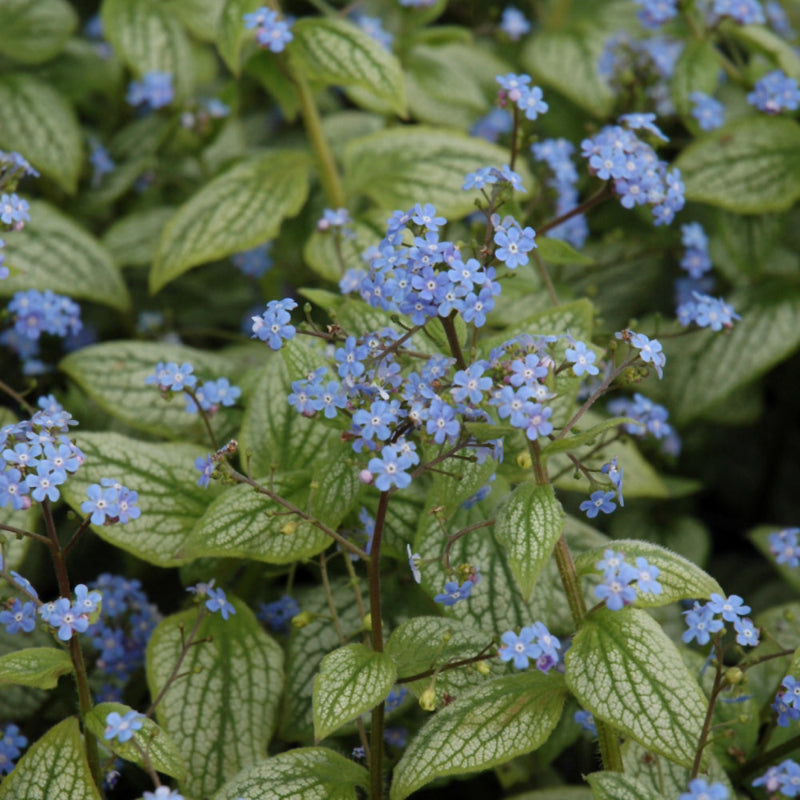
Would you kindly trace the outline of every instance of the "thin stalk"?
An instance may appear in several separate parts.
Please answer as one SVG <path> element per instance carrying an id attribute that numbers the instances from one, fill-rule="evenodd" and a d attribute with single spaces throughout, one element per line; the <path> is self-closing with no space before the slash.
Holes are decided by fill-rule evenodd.
<path id="1" fill-rule="evenodd" d="M 550 299 L 554 306 L 561 305 L 553 283 L 548 271 L 543 262 L 536 249 L 533 249 L 532 254 L 538 270 L 547 290 Z"/>
<path id="2" fill-rule="evenodd" d="M 368 564 L 370 600 L 370 609 L 373 649 L 377 652 L 383 652 L 382 616 L 380 574 L 380 559 L 382 539 L 390 494 L 389 492 L 381 492 L 376 515 L 370 560 Z M 370 800 L 380 800 L 383 796 L 383 774 L 382 770 L 383 754 L 384 715 L 384 703 L 380 702 L 372 711 L 370 751 Z"/>
<path id="3" fill-rule="evenodd" d="M 451 353 L 456 360 L 458 368 L 462 370 L 466 369 L 467 365 L 463 355 L 457 333 L 455 329 L 454 320 L 457 312 L 453 311 L 449 316 L 444 318 L 439 317 L 447 338 Z"/>
<path id="4" fill-rule="evenodd" d="M 610 184 L 605 184 L 601 189 L 582 203 L 570 210 L 537 228 L 537 234 L 542 235 L 548 231 L 556 227 L 575 216 L 583 213 L 613 196 L 613 190 Z"/>
<path id="5" fill-rule="evenodd" d="M 716 672 L 713 687 L 709 699 L 707 711 L 699 739 L 695 756 L 689 780 L 696 778 L 700 770 L 703 752 L 705 748 L 711 728 L 712 717 L 717 698 L 725 685 L 723 673 L 721 638 L 717 635 L 714 642 L 714 648 L 716 652 Z"/>

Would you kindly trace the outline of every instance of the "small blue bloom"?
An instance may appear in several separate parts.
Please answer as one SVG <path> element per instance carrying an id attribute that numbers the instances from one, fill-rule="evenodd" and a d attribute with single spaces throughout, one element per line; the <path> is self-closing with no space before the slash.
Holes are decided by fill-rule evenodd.
<path id="1" fill-rule="evenodd" d="M 720 127 L 724 124 L 725 108 L 722 103 L 709 95 L 699 91 L 693 91 L 689 93 L 688 98 L 693 105 L 691 110 L 691 114 L 697 122 L 700 128 L 705 131 L 713 130 Z"/>
<path id="2" fill-rule="evenodd" d="M 707 605 L 712 610 L 714 614 L 720 614 L 723 620 L 730 622 L 735 622 L 739 617 L 743 617 L 750 612 L 751 608 L 743 603 L 743 599 L 737 595 L 732 595 L 727 598 L 723 597 L 717 593 L 710 594 L 710 600 Z"/>
<path id="3" fill-rule="evenodd" d="M 709 785 L 707 781 L 700 778 L 696 778 L 689 782 L 689 791 L 681 794 L 678 800 L 728 800 L 729 796 L 728 790 L 722 783 L 714 783 Z"/>
<path id="4" fill-rule="evenodd" d="M 514 6 L 508 6 L 503 11 L 500 24 L 500 29 L 508 36 L 511 41 L 516 42 L 523 36 L 530 32 L 531 26 L 524 14 Z"/>
<path id="5" fill-rule="evenodd" d="M 474 584 L 469 579 L 459 586 L 458 582 L 454 581 L 449 581 L 445 584 L 444 591 L 434 597 L 434 601 L 445 606 L 451 606 L 463 599 L 467 599 L 470 595 Z"/>
<path id="6" fill-rule="evenodd" d="M 234 607 L 227 599 L 225 593 L 222 589 L 215 589 L 209 586 L 207 593 L 209 598 L 205 603 L 206 608 L 213 613 L 219 611 L 224 621 L 227 620 L 231 614 L 237 613 Z"/>
<path id="7" fill-rule="evenodd" d="M 599 369 L 594 363 L 596 359 L 596 355 L 593 351 L 588 349 L 586 344 L 581 341 L 577 341 L 573 346 L 566 349 L 565 354 L 566 359 L 574 365 L 572 368 L 573 372 L 576 376 L 581 376 L 585 373 L 589 375 L 599 375 Z"/>
<path id="8" fill-rule="evenodd" d="M 258 618 L 265 622 L 274 631 L 281 633 L 289 632 L 289 621 L 301 611 L 296 600 L 288 595 L 284 594 L 279 600 L 265 604 L 261 604 L 258 613 Z"/>
<path id="9" fill-rule="evenodd" d="M 710 634 L 719 632 L 723 627 L 723 621 L 715 618 L 714 613 L 708 604 L 702 605 L 696 602 L 692 609 L 684 613 L 688 629 L 682 634 L 682 642 L 688 643 L 695 639 L 699 645 L 706 645 L 710 640 Z"/>
<path id="10" fill-rule="evenodd" d="M 104 739 L 107 741 L 115 739 L 122 743 L 132 739 L 134 731 L 142 729 L 145 716 L 135 710 L 131 710 L 122 715 L 115 711 L 109 713 L 106 718 L 106 727 L 104 731 Z"/>
<path id="11" fill-rule="evenodd" d="M 134 81 L 130 83 L 126 97 L 126 102 L 132 106 L 145 105 L 152 109 L 158 109 L 170 105 L 174 100 L 173 78 L 171 74 L 166 72 L 152 71 L 143 75 L 142 81 Z"/>
<path id="12" fill-rule="evenodd" d="M 579 508 L 586 513 L 587 517 L 591 519 L 597 517 L 599 512 L 610 514 L 617 508 L 613 500 L 616 492 L 610 491 L 597 490 L 591 494 L 589 499 L 584 501 L 580 504 Z"/>
<path id="13" fill-rule="evenodd" d="M 513 665 L 517 670 L 526 669 L 529 665 L 529 661 L 537 659 L 542 653 L 542 649 L 535 640 L 535 632 L 530 628 L 523 628 L 518 636 L 512 631 L 504 632 L 501 637 L 503 644 L 498 651 L 499 658 L 504 662 L 513 661 Z"/>
<path id="14" fill-rule="evenodd" d="M 30 633 L 34 629 L 35 625 L 36 609 L 34 603 L 29 601 L 23 602 L 16 598 L 12 600 L 11 608 L 0 611 L 0 625 L 5 626 L 5 629 L 8 634 L 14 634 L 21 630 L 26 633 Z"/>

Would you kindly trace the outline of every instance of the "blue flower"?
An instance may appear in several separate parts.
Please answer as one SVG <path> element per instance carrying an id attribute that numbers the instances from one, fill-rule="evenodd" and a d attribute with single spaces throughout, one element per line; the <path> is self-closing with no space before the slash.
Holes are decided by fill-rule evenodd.
<path id="1" fill-rule="evenodd" d="M 458 582 L 454 581 L 449 581 L 445 584 L 444 591 L 434 597 L 434 601 L 445 606 L 451 606 L 463 599 L 467 599 L 470 595 L 474 584 L 469 579 L 459 586 Z"/>
<path id="2" fill-rule="evenodd" d="M 206 608 L 213 613 L 218 611 L 221 613 L 223 620 L 227 620 L 229 615 L 237 613 L 234 607 L 227 599 L 225 593 L 222 589 L 215 589 L 210 586 L 207 590 L 207 594 L 209 598 L 205 603 Z"/>
<path id="3" fill-rule="evenodd" d="M 102 600 L 102 595 L 96 591 L 90 591 L 86 585 L 82 584 L 78 584 L 75 588 L 75 601 L 74 606 L 80 613 L 89 615 L 95 612 Z"/>
<path id="4" fill-rule="evenodd" d="M 266 310 L 260 315 L 252 317 L 252 338 L 257 338 L 265 342 L 274 350 L 280 350 L 284 341 L 294 338 L 296 330 L 290 323 L 291 318 L 289 312 L 297 306 L 296 302 L 289 298 L 278 301 L 273 300 L 268 302 Z"/>
<path id="5" fill-rule="evenodd" d="M 759 0 L 715 0 L 712 9 L 713 13 L 722 16 L 728 16 L 735 21 L 742 25 L 759 24 L 763 24 L 766 22 Z"/>
<path id="6" fill-rule="evenodd" d="M 597 517 L 599 512 L 610 514 L 617 508 L 613 500 L 616 492 L 610 491 L 597 490 L 591 494 L 589 499 L 584 501 L 580 504 L 579 508 L 586 513 L 587 517 L 591 519 Z"/>
<path id="7" fill-rule="evenodd" d="M 616 457 L 615 457 L 601 467 L 601 473 L 608 476 L 612 484 L 617 490 L 617 499 L 621 507 L 624 507 L 624 502 L 622 490 L 624 472 L 623 468 L 618 466 Z"/>
<path id="8" fill-rule="evenodd" d="M 420 557 L 419 553 L 412 553 L 411 545 L 407 543 L 407 552 L 409 567 L 416 583 L 421 584 L 421 572 L 419 568 Z"/>
<path id="9" fill-rule="evenodd" d="M 74 633 L 82 633 L 86 631 L 89 625 L 88 616 L 79 608 L 73 606 L 68 599 L 62 597 L 55 601 L 46 620 L 50 626 L 58 628 L 58 638 L 63 641 L 69 641 Z M 41 616 L 45 606 L 41 606 L 39 610 Z"/>
<path id="10" fill-rule="evenodd" d="M 650 565 L 648 561 L 643 557 L 635 557 L 635 565 L 638 572 L 637 583 L 637 591 L 657 595 L 662 593 L 662 587 L 657 579 L 660 573 L 660 569 L 654 565 Z"/>
<path id="11" fill-rule="evenodd" d="M 254 278 L 261 278 L 272 267 L 273 263 L 270 255 L 271 241 L 248 250 L 234 254 L 231 259 L 233 264 L 244 274 Z"/>
<path id="12" fill-rule="evenodd" d="M 646 335 L 639 333 L 633 333 L 630 338 L 630 344 L 634 347 L 639 350 L 639 355 L 642 361 L 646 363 L 652 363 L 655 370 L 659 378 L 663 378 L 663 367 L 666 361 L 666 356 L 662 351 L 662 345 L 655 339 L 650 340 Z"/>
<path id="13" fill-rule="evenodd" d="M 800 103 L 800 89 L 796 81 L 780 70 L 776 70 L 769 73 L 755 83 L 753 92 L 747 95 L 748 102 L 759 110 L 769 114 L 776 114 L 784 110 L 796 111 Z"/>
<path id="14" fill-rule="evenodd" d="M 635 0 L 636 4 L 643 7 L 639 12 L 638 17 L 643 27 L 650 29 L 656 29 L 677 15 L 677 0 Z"/>
<path id="15" fill-rule="evenodd" d="M 197 485 L 204 488 L 208 487 L 210 479 L 214 471 L 215 463 L 211 453 L 209 452 L 206 457 L 197 456 L 194 463 L 195 469 L 201 473 L 197 481 Z"/>
<path id="16" fill-rule="evenodd" d="M 129 86 L 125 101 L 130 105 L 135 106 L 145 105 L 153 110 L 170 105 L 174 98 L 173 79 L 171 73 L 156 71 L 152 71 L 143 75 L 142 81 L 132 81 Z"/>
<path id="17" fill-rule="evenodd" d="M 106 727 L 104 731 L 104 739 L 107 741 L 116 738 L 119 742 L 124 743 L 132 738 L 134 731 L 141 729 L 145 718 L 144 715 L 134 710 L 131 710 L 122 715 L 115 711 L 109 713 L 106 718 Z"/>
<path id="18" fill-rule="evenodd" d="M 289 629 L 289 621 L 299 613 L 300 609 L 296 600 L 288 595 L 284 594 L 279 600 L 265 604 L 261 604 L 258 613 L 258 618 L 264 621 L 272 630 L 281 633 L 286 633 Z"/>
<path id="19" fill-rule="evenodd" d="M 14 762 L 21 754 L 21 750 L 27 745 L 28 741 L 26 737 L 20 735 L 18 726 L 14 724 L 8 724 L 2 729 L 0 729 L 0 775 L 10 773 L 14 766 Z"/>
<path id="20" fill-rule="evenodd" d="M 736 639 L 737 643 L 743 646 L 755 646 L 759 644 L 759 637 L 758 630 L 750 619 L 746 617 L 742 618 L 737 617 L 734 621 L 734 628 L 736 632 Z"/>
<path id="21" fill-rule="evenodd" d="M 285 20 L 278 19 L 278 13 L 266 7 L 262 7 L 253 12 L 243 16 L 246 28 L 256 30 L 256 38 L 259 45 L 276 53 L 284 50 L 286 44 L 294 38 L 290 30 L 290 24 Z"/>
<path id="22" fill-rule="evenodd" d="M 691 114 L 697 122 L 700 128 L 705 131 L 713 130 L 724 125 L 725 106 L 722 103 L 709 95 L 699 91 L 693 91 L 689 93 L 688 98 L 693 105 L 691 110 Z"/>
<path id="23" fill-rule="evenodd" d="M 529 261 L 527 253 L 536 246 L 534 239 L 535 233 L 533 229 L 529 227 L 522 229 L 517 224 L 504 230 L 498 230 L 494 235 L 494 242 L 499 246 L 495 251 L 495 256 L 509 268 L 514 269 L 521 265 L 526 265 Z"/>
<path id="24" fill-rule="evenodd" d="M 8 634 L 14 634 L 21 630 L 29 634 L 35 627 L 36 608 L 33 602 L 28 601 L 24 603 L 18 599 L 14 598 L 10 609 L 3 609 L 0 613 L 0 625 L 5 626 L 5 629 Z"/>
<path id="25" fill-rule="evenodd" d="M 565 354 L 566 359 L 574 364 L 572 368 L 573 372 L 576 376 L 581 376 L 585 373 L 589 375 L 599 375 L 599 368 L 594 364 L 596 357 L 595 353 L 587 348 L 587 346 L 584 342 L 578 341 L 573 346 L 566 349 Z"/>
<path id="26" fill-rule="evenodd" d="M 714 783 L 710 785 L 704 779 L 696 778 L 689 782 L 689 792 L 681 794 L 678 800 L 728 800 L 729 796 L 728 790 L 722 783 Z"/>
<path id="27" fill-rule="evenodd" d="M 708 604 L 704 605 L 695 602 L 692 609 L 684 613 L 688 629 L 682 634 L 682 642 L 688 643 L 695 639 L 700 646 L 709 643 L 711 633 L 718 633 L 723 627 L 723 621 L 715 618 L 714 613 Z"/>
<path id="28" fill-rule="evenodd" d="M 720 614 L 724 621 L 733 622 L 749 613 L 751 608 L 743 603 L 743 599 L 737 595 L 732 595 L 727 598 L 723 597 L 717 593 L 710 594 L 710 600 L 707 604 L 714 614 Z"/>
<path id="29" fill-rule="evenodd" d="M 118 501 L 119 497 L 119 491 L 112 487 L 104 488 L 99 484 L 91 484 L 87 489 L 88 500 L 83 502 L 81 506 L 82 513 L 91 514 L 91 524 L 96 525 L 101 525 L 107 522 L 111 522 L 119 513 Z"/>
<path id="30" fill-rule="evenodd" d="M 595 586 L 594 591 L 597 598 L 605 603 L 608 609 L 614 611 L 620 611 L 624 606 L 632 604 L 636 598 L 636 588 L 630 585 L 636 577 L 636 571 L 629 567 L 617 573 L 606 572 L 605 582 Z"/>
<path id="31" fill-rule="evenodd" d="M 10 194 L 4 193 L 0 198 L 0 221 L 7 225 L 12 226 L 17 230 L 20 230 L 25 222 L 30 221 L 29 208 L 28 202 L 14 193 Z"/>
<path id="32" fill-rule="evenodd" d="M 500 24 L 500 29 L 508 36 L 510 40 L 516 42 L 523 36 L 530 32 L 531 26 L 528 20 L 520 10 L 513 6 L 508 6 L 503 11 Z"/>
<path id="33" fill-rule="evenodd" d="M 381 451 L 380 456 L 369 460 L 368 469 L 375 478 L 375 486 L 381 491 L 387 491 L 393 486 L 402 489 L 407 487 L 411 481 L 411 475 L 405 471 L 412 467 L 414 462 L 412 456 L 402 452 L 398 442 L 397 445 L 385 445 Z"/>
<path id="34" fill-rule="evenodd" d="M 535 441 L 540 437 L 548 436 L 554 429 L 552 423 L 548 420 L 552 415 L 553 409 L 549 407 L 543 407 L 540 403 L 535 403 L 530 405 L 526 410 L 528 417 L 525 429 L 526 437 L 531 441 Z"/>
<path id="35" fill-rule="evenodd" d="M 588 711 L 580 709 L 574 713 L 573 718 L 576 723 L 580 724 L 582 729 L 590 733 L 595 736 L 597 735 L 597 730 L 594 721 L 593 715 Z"/>
<path id="36" fill-rule="evenodd" d="M 400 686 L 399 688 L 390 690 L 390 691 L 386 698 L 384 703 L 386 712 L 388 713 L 398 708 L 408 693 L 406 686 Z"/>
<path id="37" fill-rule="evenodd" d="M 775 557 L 776 563 L 781 564 L 785 563 L 790 567 L 797 567 L 800 563 L 800 547 L 798 547 L 798 536 L 800 533 L 800 528 L 788 528 L 781 531 L 770 533 L 768 537 L 768 542 L 771 554 Z M 0 506 L 2 503 L 2 484 L 0 484 Z"/>
<path id="38" fill-rule="evenodd" d="M 537 659 L 542 653 L 542 648 L 534 641 L 536 637 L 532 628 L 523 628 L 518 636 L 512 631 L 504 632 L 501 637 L 503 644 L 498 651 L 498 655 L 503 662 L 513 661 L 513 666 L 517 669 L 526 669 L 529 665 L 529 661 Z"/>

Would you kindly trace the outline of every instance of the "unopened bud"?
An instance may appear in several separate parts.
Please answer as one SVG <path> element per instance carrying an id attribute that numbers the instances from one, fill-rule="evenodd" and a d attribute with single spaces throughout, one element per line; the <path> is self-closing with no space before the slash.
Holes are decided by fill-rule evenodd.
<path id="1" fill-rule="evenodd" d="M 516 460 L 517 465 L 521 468 L 526 470 L 532 468 L 532 459 L 530 454 L 526 451 L 522 451 L 517 455 Z"/>
<path id="2" fill-rule="evenodd" d="M 725 680 L 728 685 L 737 685 L 744 679 L 744 673 L 739 667 L 729 667 L 725 673 Z"/>
<path id="3" fill-rule="evenodd" d="M 359 481 L 365 484 L 370 484 L 373 479 L 373 475 L 368 469 L 364 469 L 359 472 Z"/>
<path id="4" fill-rule="evenodd" d="M 434 687 L 430 686 L 419 696 L 419 704 L 422 709 L 426 711 L 434 711 L 436 708 L 436 697 Z"/>
<path id="5" fill-rule="evenodd" d="M 475 668 L 479 674 L 485 676 L 489 676 L 491 671 L 488 663 L 484 660 L 475 663 Z"/>
<path id="6" fill-rule="evenodd" d="M 290 520 L 285 523 L 280 529 L 280 533 L 287 536 L 291 535 L 295 533 L 298 527 L 295 521 Z"/>
<path id="7" fill-rule="evenodd" d="M 308 611 L 302 611 L 293 617 L 290 622 L 293 627 L 300 629 L 305 627 L 313 622 L 315 618 L 315 615 Z"/>
<path id="8" fill-rule="evenodd" d="M 362 624 L 365 631 L 372 631 L 372 618 L 371 613 L 367 613 L 363 618 Z"/>

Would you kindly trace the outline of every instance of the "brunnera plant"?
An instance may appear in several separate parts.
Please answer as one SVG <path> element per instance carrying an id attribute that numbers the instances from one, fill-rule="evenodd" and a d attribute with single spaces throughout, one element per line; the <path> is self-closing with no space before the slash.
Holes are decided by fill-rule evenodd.
<path id="1" fill-rule="evenodd" d="M 800 193 L 799 63 L 791 7 L 753 0 L 540 2 L 525 8 L 401 0 L 303 8 L 249 0 L 105 0 L 100 4 L 12 0 L 0 28 L 0 293 L 4 294 L 0 511 L 2 585 L 0 800 L 123 797 L 223 800 L 330 797 L 402 800 L 420 790 L 471 792 L 470 773 L 488 773 L 521 799 L 797 797 L 800 702 L 798 603 L 754 607 L 702 569 L 707 532 L 685 509 L 699 484 L 677 474 L 683 432 L 715 420 L 735 424 L 761 412 L 740 397 L 799 346 L 795 206 Z M 750 535 L 792 588 L 800 590 L 798 528 L 762 525 Z"/>

